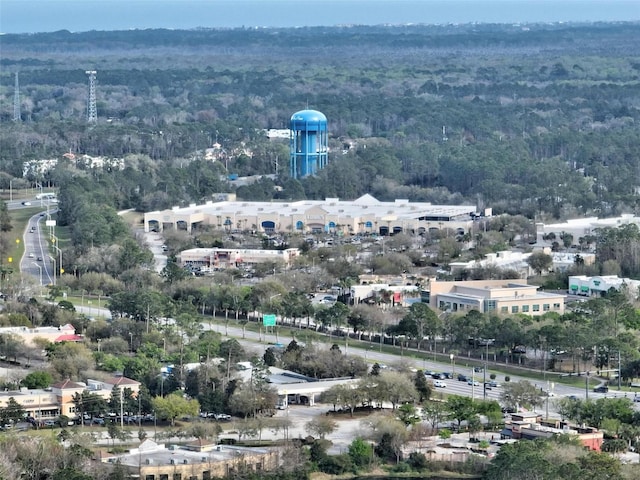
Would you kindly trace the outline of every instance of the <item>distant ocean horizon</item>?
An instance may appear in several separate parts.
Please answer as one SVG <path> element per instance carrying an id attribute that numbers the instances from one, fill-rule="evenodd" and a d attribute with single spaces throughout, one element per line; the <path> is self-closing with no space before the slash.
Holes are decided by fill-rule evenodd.
<path id="1" fill-rule="evenodd" d="M 65 30 L 76 32 L 96 30 L 103 31 L 157 28 L 178 29 L 260 27 L 291 27 L 314 26 L 404 24 L 529 23 L 640 21 L 640 0 L 634 0 L 1 0 L 0 5 L 0 33 L 32 33 Z"/>

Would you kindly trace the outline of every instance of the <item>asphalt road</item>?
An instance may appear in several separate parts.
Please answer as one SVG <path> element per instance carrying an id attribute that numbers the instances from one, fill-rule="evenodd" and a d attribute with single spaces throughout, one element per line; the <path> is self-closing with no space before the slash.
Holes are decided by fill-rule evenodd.
<path id="1" fill-rule="evenodd" d="M 350 355 L 358 355 L 370 363 L 377 363 L 391 366 L 400 362 L 405 362 L 412 368 L 441 372 L 450 372 L 455 373 L 454 378 L 446 380 L 446 387 L 436 390 L 480 399 L 484 398 L 483 382 L 484 378 L 483 373 L 473 372 L 473 368 L 462 365 L 463 359 L 457 359 L 454 369 L 451 363 L 442 363 L 430 360 L 420 360 L 407 355 L 402 356 L 376 351 L 377 344 L 371 344 L 371 348 L 363 348 L 354 346 L 343 338 L 336 341 L 342 350 Z M 237 339 L 245 347 L 262 352 L 272 344 L 277 343 L 287 344 L 294 338 L 289 335 L 253 332 L 246 330 L 244 340 L 241 328 L 216 324 L 210 326 L 208 322 L 202 322 L 204 329 L 211 329 L 229 337 Z M 554 400 L 561 397 L 574 396 L 578 398 L 585 398 L 586 394 L 585 388 L 568 386 L 551 381 L 547 383 L 539 380 L 532 380 L 522 375 L 510 375 L 511 381 L 526 380 L 545 390 L 549 389 L 554 393 L 549 402 L 549 413 L 554 414 Z M 623 397 L 628 395 L 632 398 L 632 394 L 617 391 L 610 389 L 608 394 L 594 393 L 591 388 L 588 392 L 588 398 L 594 399 L 608 397 Z M 479 386 L 472 386 L 455 378 L 459 374 L 463 374 L 478 381 Z M 501 393 L 502 387 L 487 390 L 487 399 L 499 400 Z M 500 374 L 496 380 L 504 385 L 504 377 Z M 488 363 L 487 381 L 493 364 Z M 542 410 L 547 410 L 545 405 Z"/>
<path id="2" fill-rule="evenodd" d="M 54 268 L 52 259 L 49 256 L 48 243 L 49 227 L 44 226 L 47 218 L 46 213 L 40 213 L 30 217 L 23 236 L 23 241 L 25 252 L 20 261 L 20 270 L 22 273 L 29 274 L 38 279 L 41 285 L 45 285 L 53 283 L 53 276 Z"/>
<path id="3" fill-rule="evenodd" d="M 46 198 L 41 200 L 33 198 L 17 200 L 7 202 L 8 209 L 11 210 L 29 208 L 36 206 L 42 207 L 42 211 L 34 215 L 29 219 L 22 236 L 24 248 L 24 254 L 19 263 L 19 268 L 22 273 L 30 275 L 37 279 L 41 285 L 46 285 L 54 283 L 54 259 L 58 257 L 50 254 L 48 239 L 50 232 L 45 223 L 51 216 L 57 212 L 56 205 Z M 22 205 L 25 201 L 30 203 L 30 205 Z"/>
<path id="4" fill-rule="evenodd" d="M 484 373 L 473 372 L 473 368 L 463 364 L 464 358 L 456 358 L 455 363 L 443 363 L 431 360 L 420 360 L 409 355 L 401 356 L 377 351 L 378 344 L 370 344 L 369 348 L 364 348 L 360 345 L 356 347 L 344 338 L 333 337 L 344 353 L 361 357 L 371 364 L 376 362 L 382 365 L 392 366 L 401 362 L 406 363 L 408 367 L 439 372 L 449 372 L 453 373 L 454 378 L 445 380 L 446 388 L 436 388 L 436 390 L 480 399 L 484 398 Z M 228 326 L 221 324 L 205 322 L 201 323 L 204 330 L 213 330 L 224 336 L 237 339 L 243 346 L 260 354 L 267 348 L 276 343 L 287 344 L 294 339 L 290 334 L 257 332 L 246 330 L 243 335 L 242 327 Z M 540 380 L 532 380 L 522 375 L 509 375 L 512 382 L 523 380 L 530 381 L 539 388 L 552 391 L 552 396 L 549 402 L 549 412 L 554 414 L 554 403 L 556 399 L 571 396 L 584 399 L 587 395 L 591 399 L 618 397 L 628 397 L 633 399 L 633 394 L 622 391 L 617 391 L 611 388 L 607 394 L 593 392 L 591 387 L 588 391 L 583 387 L 575 387 L 557 383 L 550 379 L 548 383 Z M 110 319 L 110 312 L 104 308 L 76 306 L 76 310 L 92 317 L 99 316 Z M 497 387 L 486 391 L 486 398 L 496 400 L 500 398 L 502 387 Z M 477 381 L 480 385 L 474 386 L 456 379 L 457 374 L 462 374 Z M 496 379 L 502 386 L 505 382 L 502 373 Z M 492 363 L 488 362 L 487 381 L 492 370 Z M 640 409 L 640 403 L 635 403 L 636 409 Z M 289 333 L 291 328 L 286 328 Z M 542 410 L 547 410 L 545 405 Z M 300 337 L 295 340 L 300 341 Z"/>

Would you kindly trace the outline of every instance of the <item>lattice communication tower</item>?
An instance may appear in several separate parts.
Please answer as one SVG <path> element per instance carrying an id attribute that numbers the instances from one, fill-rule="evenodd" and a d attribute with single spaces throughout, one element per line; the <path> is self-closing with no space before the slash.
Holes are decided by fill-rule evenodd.
<path id="1" fill-rule="evenodd" d="M 20 101 L 19 80 L 19 76 L 17 71 L 15 74 L 14 92 L 13 113 L 13 122 L 21 122 L 21 108 Z"/>
<path id="2" fill-rule="evenodd" d="M 97 71 L 93 70 L 89 71 L 84 72 L 89 76 L 89 93 L 87 105 L 87 120 L 89 123 L 93 123 L 97 122 L 96 90 L 95 84 Z"/>

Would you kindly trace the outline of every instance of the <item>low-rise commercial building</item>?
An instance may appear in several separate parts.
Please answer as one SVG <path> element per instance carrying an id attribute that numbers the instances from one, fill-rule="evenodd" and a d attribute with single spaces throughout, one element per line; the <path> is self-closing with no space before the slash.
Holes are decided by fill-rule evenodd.
<path id="1" fill-rule="evenodd" d="M 549 235 L 553 234 L 555 240 L 561 244 L 563 235 L 571 235 L 573 239 L 572 245 L 579 245 L 588 248 L 595 247 L 595 243 L 592 238 L 598 229 L 611 228 L 615 228 L 629 224 L 635 224 L 640 226 L 640 218 L 632 214 L 624 214 L 618 217 L 607 218 L 589 217 L 585 218 L 571 219 L 563 223 L 552 224 L 536 223 L 537 243 L 540 244 L 549 243 Z"/>
<path id="2" fill-rule="evenodd" d="M 68 380 L 56 383 L 45 389 L 28 389 L 23 387 L 18 390 L 8 390 L 0 392 L 0 408 L 6 408 L 11 397 L 26 411 L 26 415 L 37 420 L 46 419 L 54 419 L 60 415 L 64 415 L 74 419 L 79 413 L 73 400 L 74 395 L 84 392 L 94 393 L 109 401 L 113 390 L 117 385 L 124 393 L 124 389 L 130 389 L 133 396 L 137 397 L 140 387 L 140 382 L 120 376 L 103 381 L 95 380 L 89 380 L 85 383 Z"/>
<path id="3" fill-rule="evenodd" d="M 515 251 L 501 251 L 487 254 L 484 258 L 477 260 L 472 260 L 465 262 L 451 262 L 449 266 L 451 274 L 454 278 L 459 278 L 463 271 L 471 271 L 474 269 L 482 269 L 493 268 L 505 271 L 516 271 L 520 279 L 525 279 L 534 274 L 534 270 L 528 265 L 528 260 L 532 253 L 527 253 Z M 587 253 L 552 252 L 550 247 L 546 247 L 541 250 L 552 258 L 552 264 L 549 270 L 557 272 L 565 271 L 579 262 L 583 265 L 593 265 L 595 262 L 595 254 Z"/>
<path id="4" fill-rule="evenodd" d="M 242 469 L 256 472 L 273 470 L 277 468 L 279 460 L 277 451 L 263 448 L 252 448 L 224 445 L 220 445 L 203 440 L 198 440 L 185 446 L 159 444 L 147 439 L 137 447 L 124 454 L 111 456 L 102 459 L 103 462 L 117 463 L 125 468 L 131 476 L 146 480 L 208 480 L 215 478 L 232 477 L 235 471 Z"/>
<path id="5" fill-rule="evenodd" d="M 456 281 L 442 281 L 432 280 L 429 287 L 429 303 L 431 307 L 444 311 L 455 312 L 463 312 L 475 309 L 483 313 L 512 314 L 524 314 L 534 316 L 542 315 L 548 312 L 563 314 L 565 309 L 565 296 L 560 294 L 539 292 L 537 286 L 529 285 L 524 281 L 504 280 Z"/>
<path id="6" fill-rule="evenodd" d="M 419 298 L 420 294 L 420 287 L 413 285 L 399 285 L 377 284 L 359 285 L 355 285 L 350 288 L 350 299 L 352 303 L 357 304 L 363 302 L 371 302 L 388 304 L 392 306 L 399 305 L 403 305 L 405 300 L 409 298 Z"/>
<path id="7" fill-rule="evenodd" d="M 593 296 L 600 296 L 612 289 L 618 290 L 627 289 L 635 295 L 640 291 L 640 281 L 627 278 L 621 278 L 615 275 L 608 275 L 604 276 L 569 276 L 569 286 L 568 290 L 570 294 L 590 297 Z"/>
<path id="8" fill-rule="evenodd" d="M 23 340 L 26 346 L 35 346 L 34 340 L 39 339 L 45 340 L 51 343 L 56 343 L 65 341 L 78 342 L 83 341 L 84 337 L 76 334 L 75 326 L 69 324 L 57 327 L 41 327 L 31 328 L 23 326 L 5 327 L 0 328 L 0 335 L 12 335 Z"/>
<path id="9" fill-rule="evenodd" d="M 603 441 L 603 432 L 594 427 L 570 425 L 569 423 L 556 420 L 550 421 L 543 421 L 540 415 L 534 414 L 513 414 L 510 420 L 505 422 L 505 426 L 501 433 L 501 439 L 513 439 L 534 440 L 538 438 L 548 438 L 558 435 L 567 435 L 576 436 L 585 448 L 595 451 L 600 451 Z"/>
<path id="10" fill-rule="evenodd" d="M 290 267 L 293 260 L 301 254 L 299 248 L 291 248 L 280 250 L 240 249 L 210 248 L 195 248 L 180 252 L 177 257 L 177 261 L 180 266 L 202 267 L 216 269 L 236 268 L 242 266 L 250 266 L 261 263 L 270 262 L 282 263 L 286 268 Z"/>
<path id="11" fill-rule="evenodd" d="M 459 236 L 471 230 L 474 219 L 479 218 L 474 205 L 434 205 L 424 202 L 410 202 L 405 199 L 398 199 L 393 202 L 382 202 L 367 194 L 353 201 L 347 201 L 336 198 L 327 198 L 321 201 L 307 200 L 288 202 L 210 201 L 203 205 L 193 204 L 187 207 L 176 207 L 166 210 L 144 213 L 144 232 L 152 230 L 161 231 L 165 228 L 183 229 L 190 232 L 195 225 L 201 224 L 227 231 L 240 230 L 250 230 L 267 233 L 331 233 L 348 235 L 353 234 L 373 234 L 388 235 L 402 232 L 415 234 L 446 229 Z M 490 209 L 484 213 L 490 215 Z"/>

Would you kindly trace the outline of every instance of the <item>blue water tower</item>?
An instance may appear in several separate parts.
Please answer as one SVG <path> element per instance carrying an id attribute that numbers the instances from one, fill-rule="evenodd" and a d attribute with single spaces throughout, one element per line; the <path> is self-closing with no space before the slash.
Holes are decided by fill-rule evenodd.
<path id="1" fill-rule="evenodd" d="M 302 178 L 316 173 L 327 165 L 328 157 L 327 119 L 323 113 L 313 110 L 304 110 L 293 114 L 290 121 L 290 173 L 292 178 Z"/>

